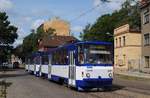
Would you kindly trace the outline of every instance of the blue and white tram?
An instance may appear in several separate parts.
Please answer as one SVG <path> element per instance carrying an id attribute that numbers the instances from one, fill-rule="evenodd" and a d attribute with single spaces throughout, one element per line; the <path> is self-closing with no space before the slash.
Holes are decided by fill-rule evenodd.
<path id="1" fill-rule="evenodd" d="M 97 88 L 110 87 L 112 86 L 113 74 L 112 54 L 112 44 L 108 42 L 95 42 L 89 41 L 91 42 L 79 42 L 72 44 L 64 46 L 61 46 L 56 49 L 49 51 L 48 55 L 49 59 L 48 70 L 47 69 L 48 78 L 54 81 L 65 83 L 66 83 L 70 86 L 75 87 L 79 89 L 86 89 Z"/>
<path id="2" fill-rule="evenodd" d="M 34 59 L 33 57 L 34 65 L 34 74 L 35 76 L 39 76 L 40 68 L 41 68 L 41 64 L 42 60 L 41 61 L 42 53 L 43 52 L 38 51 L 34 53 Z"/>
<path id="3" fill-rule="evenodd" d="M 48 67 L 50 63 L 49 62 L 49 54 L 48 56 L 47 52 L 42 52 L 41 55 L 41 64 L 39 72 L 39 76 L 43 76 L 47 78 L 48 78 L 48 69 L 49 71 Z"/>
<path id="4" fill-rule="evenodd" d="M 25 62 L 25 70 L 28 71 L 29 71 L 30 59 L 29 57 L 26 57 Z"/>
<path id="5" fill-rule="evenodd" d="M 38 75 L 39 73 L 38 74 L 40 66 L 41 62 L 40 64 L 41 60 L 41 52 L 37 52 L 39 51 L 32 53 L 31 55 L 27 60 L 28 64 L 27 62 L 25 69 L 26 67 L 26 71 L 27 70 L 31 73 L 35 75 Z"/>

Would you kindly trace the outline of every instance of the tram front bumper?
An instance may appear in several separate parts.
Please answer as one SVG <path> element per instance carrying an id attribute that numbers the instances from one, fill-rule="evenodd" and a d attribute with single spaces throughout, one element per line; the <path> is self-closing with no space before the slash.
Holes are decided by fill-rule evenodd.
<path id="1" fill-rule="evenodd" d="M 102 78 L 85 78 L 87 79 L 80 80 L 76 80 L 76 85 L 77 87 L 86 88 L 99 88 L 108 86 L 112 86 L 112 83 L 113 79 L 111 78 L 104 78 L 106 79 Z"/>

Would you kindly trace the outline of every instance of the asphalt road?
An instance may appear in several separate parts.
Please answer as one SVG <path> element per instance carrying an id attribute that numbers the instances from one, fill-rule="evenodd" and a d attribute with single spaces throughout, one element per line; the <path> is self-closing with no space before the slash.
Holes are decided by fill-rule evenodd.
<path id="1" fill-rule="evenodd" d="M 6 87 L 7 98 L 150 98 L 150 80 L 139 80 L 123 79 L 118 76 L 115 76 L 112 90 L 110 91 L 105 91 L 101 90 L 97 91 L 98 90 L 86 92 L 79 92 L 74 89 L 71 89 L 67 87 L 64 85 L 60 85 L 56 83 L 49 81 L 45 79 L 36 77 L 32 75 L 30 75 L 23 70 L 14 70 L 12 71 L 7 71 L 4 75 L 1 71 L 0 74 L 0 81 L 5 80 L 6 80 L 7 88 Z"/>

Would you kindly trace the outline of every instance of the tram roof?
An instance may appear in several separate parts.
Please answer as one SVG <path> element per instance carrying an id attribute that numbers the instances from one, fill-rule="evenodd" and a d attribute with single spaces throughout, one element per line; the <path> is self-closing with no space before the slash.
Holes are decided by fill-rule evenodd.
<path id="1" fill-rule="evenodd" d="M 88 44 L 101 45 L 112 45 L 112 43 L 111 42 L 107 42 L 97 41 L 80 41 L 78 42 L 77 42 L 65 45 L 60 46 L 51 50 L 48 50 L 48 54 L 50 52 L 56 51 L 54 50 L 59 50 L 61 48 L 71 48 L 75 46 L 75 45 L 79 45 L 86 44 L 84 45 Z"/>
<path id="2" fill-rule="evenodd" d="M 74 43 L 78 45 L 83 44 L 91 44 L 104 45 L 112 45 L 112 43 L 110 42 L 97 41 L 81 41 L 76 43 Z"/>
<path id="3" fill-rule="evenodd" d="M 35 56 L 39 56 L 43 54 L 45 54 L 45 52 L 40 51 L 37 51 L 33 52 L 31 56 L 34 57 Z"/>

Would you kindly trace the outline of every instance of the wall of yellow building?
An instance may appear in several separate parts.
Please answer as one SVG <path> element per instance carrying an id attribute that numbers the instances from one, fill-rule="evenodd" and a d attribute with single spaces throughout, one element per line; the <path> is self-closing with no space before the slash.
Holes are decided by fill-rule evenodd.
<path id="1" fill-rule="evenodd" d="M 69 36 L 70 34 L 70 27 L 69 23 L 65 21 L 58 18 L 54 18 L 54 19 L 49 20 L 51 21 L 45 21 L 47 22 L 43 23 L 43 27 L 44 31 L 46 31 L 51 28 L 55 30 L 54 34 L 55 33 L 57 35 L 65 36 Z"/>
<path id="2" fill-rule="evenodd" d="M 125 26 L 120 27 L 116 29 L 115 30 L 114 35 L 115 33 L 114 42 L 115 46 L 114 53 L 114 61 L 115 69 L 118 70 L 123 71 L 132 69 L 134 70 L 138 70 L 140 68 L 141 54 L 141 34 L 139 33 L 133 32 L 129 32 L 129 25 L 125 25 Z M 123 36 L 125 36 L 125 46 L 123 46 Z M 119 39 L 121 36 L 121 46 L 118 44 L 120 44 Z M 117 46 L 116 44 L 116 37 L 117 39 Z"/>

